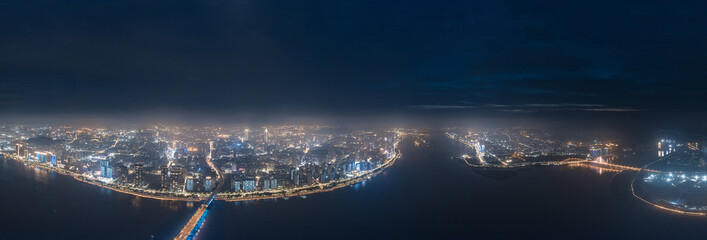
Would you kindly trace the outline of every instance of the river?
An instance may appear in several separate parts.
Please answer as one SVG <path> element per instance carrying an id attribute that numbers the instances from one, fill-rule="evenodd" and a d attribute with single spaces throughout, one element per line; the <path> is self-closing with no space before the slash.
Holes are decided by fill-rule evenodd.
<path id="1" fill-rule="evenodd" d="M 678 215 L 655 209 L 632 197 L 628 188 L 632 174 L 603 172 L 581 167 L 537 167 L 501 173 L 475 170 L 450 157 L 465 153 L 464 147 L 440 135 L 431 137 L 428 144 L 415 145 L 412 137 L 399 145 L 403 156 L 392 166 L 374 178 L 353 186 L 300 198 L 238 202 L 216 201 L 196 239 L 358 239 L 565 239 L 701 239 L 707 235 L 707 218 Z M 0 206 L 1 219 L 0 232 L 4 239 L 57 239 L 80 238 L 107 239 L 169 239 L 177 233 L 196 208 L 196 204 L 146 199 L 118 193 L 76 181 L 71 178 L 38 170 L 10 160 L 3 160 L 0 165 L 0 187 L 4 192 Z"/>

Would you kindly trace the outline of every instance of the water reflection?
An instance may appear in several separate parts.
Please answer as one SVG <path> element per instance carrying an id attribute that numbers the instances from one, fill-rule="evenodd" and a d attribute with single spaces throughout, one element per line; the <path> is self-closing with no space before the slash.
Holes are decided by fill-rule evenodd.
<path id="1" fill-rule="evenodd" d="M 141 208 L 142 206 L 142 198 L 140 197 L 133 197 L 131 201 L 131 205 L 135 208 Z"/>
<path id="2" fill-rule="evenodd" d="M 101 191 L 99 192 L 106 196 L 112 196 L 114 192 L 115 191 L 106 188 L 102 188 L 102 186 L 99 191 Z"/>
<path id="3" fill-rule="evenodd" d="M 159 200 L 161 205 L 161 207 L 168 209 L 172 211 L 177 211 L 185 207 L 186 205 L 186 204 L 180 201 L 161 200 Z"/>
<path id="4" fill-rule="evenodd" d="M 34 180 L 45 184 L 50 183 L 50 174 L 48 171 L 28 165 L 24 165 L 24 169 L 27 173 L 31 174 Z"/>
<path id="5" fill-rule="evenodd" d="M 7 221 L 0 225 L 0 239 L 47 239 L 48 234 L 52 234 L 52 239 L 150 239 L 152 235 L 160 239 L 168 239 L 173 236 L 174 229 L 179 229 L 193 212 L 194 203 L 162 201 L 137 197 L 94 186 L 78 181 L 72 177 L 37 168 L 9 159 L 0 160 L 0 189 L 17 194 L 2 195 L 6 204 L 0 204 L 0 212 Z M 40 225 L 43 231 L 36 231 Z M 95 221 L 86 219 L 101 219 Z"/>

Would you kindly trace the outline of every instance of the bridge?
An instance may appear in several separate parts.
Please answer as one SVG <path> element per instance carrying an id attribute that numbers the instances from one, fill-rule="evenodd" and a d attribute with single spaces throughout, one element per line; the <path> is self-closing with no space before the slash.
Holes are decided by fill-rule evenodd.
<path id="1" fill-rule="evenodd" d="M 583 163 L 586 164 L 590 166 L 591 167 L 596 167 L 604 169 L 612 170 L 625 171 L 623 170 L 635 171 L 657 172 L 656 173 L 661 172 L 661 171 L 645 168 L 627 166 L 602 162 L 592 161 L 587 161 Z"/>
<path id="2" fill-rule="evenodd" d="M 210 195 L 208 199 L 203 201 L 203 203 L 195 213 L 190 219 L 185 226 L 180 232 L 175 239 L 184 240 L 189 240 L 194 238 L 198 232 L 207 215 L 210 206 L 216 195 L 216 191 Z"/>
<path id="3" fill-rule="evenodd" d="M 206 158 L 206 163 L 217 173 L 218 179 L 218 185 L 210 195 L 203 202 L 194 214 L 180 232 L 174 239 L 177 240 L 190 240 L 194 238 L 198 232 L 204 221 L 208 213 L 210 207 L 213 201 L 220 190 L 223 186 L 225 181 L 222 174 L 214 164 L 211 160 L 212 156 L 213 148 L 213 142 L 210 142 L 210 148 L 209 153 Z"/>
<path id="4" fill-rule="evenodd" d="M 483 153 L 479 152 L 474 142 L 469 142 L 454 138 L 450 133 L 445 133 L 446 136 L 463 144 L 474 149 L 481 164 L 468 163 L 467 159 L 463 159 L 466 163 L 468 165 L 472 167 L 485 168 L 514 168 L 531 166 L 544 165 L 546 166 L 551 165 L 574 165 L 598 168 L 613 171 L 622 171 L 626 170 L 633 171 L 642 171 L 660 173 L 660 171 L 647 168 L 648 165 L 641 167 L 635 167 L 604 162 L 596 160 L 590 160 L 578 158 L 568 158 L 561 161 L 549 162 L 527 162 L 508 164 L 503 161 L 498 160 L 502 165 L 494 164 L 490 164 L 483 160 Z"/>

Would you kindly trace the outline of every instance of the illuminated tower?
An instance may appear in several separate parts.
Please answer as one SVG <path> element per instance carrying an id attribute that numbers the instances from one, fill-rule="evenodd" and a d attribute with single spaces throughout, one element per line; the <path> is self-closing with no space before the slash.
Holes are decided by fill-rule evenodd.
<path id="1" fill-rule="evenodd" d="M 185 182 L 184 176 L 186 171 L 182 166 L 181 166 L 172 166 L 170 170 L 169 171 L 169 177 L 170 191 L 181 190 L 185 187 L 183 185 Z"/>
<path id="2" fill-rule="evenodd" d="M 143 179 L 143 165 L 141 164 L 135 164 L 131 166 L 130 171 L 129 173 L 133 174 L 133 183 L 135 184 L 142 185 Z"/>
<path id="3" fill-rule="evenodd" d="M 194 182 L 195 180 L 193 176 L 188 176 L 186 179 L 185 187 L 185 191 L 189 192 L 193 192 L 194 190 Z"/>
<path id="4" fill-rule="evenodd" d="M 273 179 L 269 180 L 271 181 L 270 185 L 271 189 L 277 189 L 277 179 Z"/>
<path id="5" fill-rule="evenodd" d="M 252 179 L 247 179 L 242 182 L 242 190 L 245 191 L 252 191 L 256 190 L 256 188 L 255 179 L 254 179 L 250 178 Z"/>
<path id="6" fill-rule="evenodd" d="M 244 142 L 249 140 L 249 129 L 245 129 L 245 135 L 243 140 Z"/>
<path id="7" fill-rule="evenodd" d="M 235 192 L 239 192 L 243 189 L 241 187 L 242 185 L 242 181 L 241 181 L 237 179 L 235 181 L 234 179 L 233 186 L 233 191 Z"/>
<path id="8" fill-rule="evenodd" d="M 211 176 L 207 176 L 204 183 L 204 190 L 207 192 L 211 192 L 214 185 L 213 180 Z"/>
<path id="9" fill-rule="evenodd" d="M 112 178 L 113 176 L 112 170 L 113 170 L 110 164 L 109 160 L 102 160 L 101 159 L 100 164 L 101 177 L 108 178 Z"/>
<path id="10" fill-rule="evenodd" d="M 42 152 L 37 152 L 36 155 L 37 162 L 46 163 L 46 154 Z"/>
<path id="11" fill-rule="evenodd" d="M 269 129 L 265 128 L 265 144 L 267 148 L 268 143 L 268 139 L 269 135 L 268 130 Z"/>
<path id="12" fill-rule="evenodd" d="M 16 143 L 16 155 L 18 156 L 22 156 L 24 152 L 24 147 L 23 145 L 18 143 L 17 145 Z"/>
<path id="13" fill-rule="evenodd" d="M 170 185 L 169 182 L 169 167 L 167 166 L 162 166 L 161 169 L 161 189 L 164 190 L 168 190 Z"/>
<path id="14" fill-rule="evenodd" d="M 57 165 L 57 161 L 56 156 L 50 153 L 49 152 L 48 157 L 49 161 L 51 165 L 56 167 Z"/>
<path id="15" fill-rule="evenodd" d="M 270 190 L 270 181 L 269 179 L 265 179 L 263 182 L 263 185 L 262 190 Z"/>

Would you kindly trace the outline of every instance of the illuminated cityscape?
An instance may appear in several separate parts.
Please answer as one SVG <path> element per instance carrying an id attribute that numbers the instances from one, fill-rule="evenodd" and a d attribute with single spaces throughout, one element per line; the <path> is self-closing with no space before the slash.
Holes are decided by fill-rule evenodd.
<path id="1" fill-rule="evenodd" d="M 601 141 L 582 139 L 558 139 L 543 131 L 522 129 L 498 129 L 483 131 L 476 131 L 468 129 L 448 129 L 446 136 L 469 147 L 470 153 L 462 155 L 458 158 L 471 167 L 482 169 L 514 169 L 532 166 L 556 166 L 585 167 L 596 170 L 600 175 L 604 172 L 636 172 L 630 185 L 633 196 L 648 204 L 660 209 L 687 215 L 707 216 L 707 190 L 702 189 L 707 180 L 707 169 L 705 163 L 705 154 L 707 150 L 704 146 L 707 138 L 701 137 L 697 139 L 693 137 L 686 141 L 678 141 L 670 139 L 660 139 L 654 147 L 639 146 L 641 150 L 637 151 L 630 147 L 623 146 L 612 140 Z M 650 157 L 650 154 L 637 154 L 637 152 L 654 153 L 657 149 L 657 156 Z M 646 161 L 650 162 L 640 166 L 636 164 Z"/>
<path id="2" fill-rule="evenodd" d="M 370 239 L 558 239 L 642 239 L 704 239 L 707 234 L 707 117 L 707 13 L 707 1 L 587 1 L 565 0 L 528 1 L 494 0 L 385 1 L 179 0 L 165 1 L 9 0 L 0 2 L 0 208 L 0 240 L 90 239 L 111 240 L 139 239 L 160 240 L 261 239 L 353 240 Z"/>
<path id="3" fill-rule="evenodd" d="M 203 205 L 176 238 L 181 239 L 193 238 L 198 231 L 206 210 L 214 199 L 233 201 L 294 197 L 341 188 L 370 178 L 392 164 L 400 156 L 396 146 L 399 141 L 399 133 L 395 130 L 365 130 L 343 131 L 334 127 L 292 125 L 264 127 L 260 129 L 211 127 L 199 128 L 158 126 L 140 129 L 123 129 L 56 127 L 28 127 L 17 125 L 2 127 L 2 149 L 8 150 L 5 156 L 35 167 L 72 176 L 78 180 L 135 196 L 165 200 L 204 201 Z"/>
<path id="4" fill-rule="evenodd" d="M 195 200 L 205 197 L 215 190 L 217 185 L 226 185 L 218 197 L 232 200 L 277 197 L 305 194 L 315 188 L 325 188 L 347 183 L 385 165 L 398 154 L 395 145 L 398 140 L 398 133 L 393 130 L 385 131 L 359 131 L 341 132 L 333 127 L 309 126 L 278 126 L 251 130 L 247 128 L 196 128 L 159 126 L 140 129 L 101 129 L 61 127 L 26 127 L 17 125 L 2 127 L 3 149 L 15 148 L 8 157 L 39 167 L 72 175 L 79 180 L 112 188 L 149 198 Z M 213 169 L 208 160 L 215 162 Z"/>
<path id="5" fill-rule="evenodd" d="M 592 137 L 581 134 L 570 134 L 536 128 L 470 128 L 422 129 L 406 128 L 353 130 L 325 125 L 272 125 L 259 127 L 245 126 L 218 126 L 192 127 L 158 124 L 153 126 L 132 128 L 51 126 L 7 125 L 0 127 L 0 147 L 4 161 L 12 161 L 40 171 L 67 176 L 78 182 L 132 196 L 137 199 L 153 199 L 159 201 L 189 203 L 187 209 L 195 209 L 192 215 L 180 224 L 180 231 L 169 238 L 192 239 L 204 237 L 200 229 L 215 223 L 207 222 L 208 216 L 220 213 L 211 207 L 219 202 L 234 203 L 297 198 L 304 200 L 308 195 L 335 191 L 349 187 L 356 189 L 386 170 L 413 149 L 427 149 L 443 143 L 456 148 L 449 162 L 485 178 L 501 180 L 512 179 L 524 172 L 548 168 L 569 171 L 589 170 L 595 176 L 624 179 L 618 190 L 631 194 L 634 205 L 643 205 L 669 213 L 699 217 L 707 215 L 707 193 L 703 188 L 707 182 L 705 158 L 707 137 L 663 131 L 663 137 L 637 143 L 614 137 Z M 400 143 L 408 146 L 406 151 L 400 151 Z"/>

